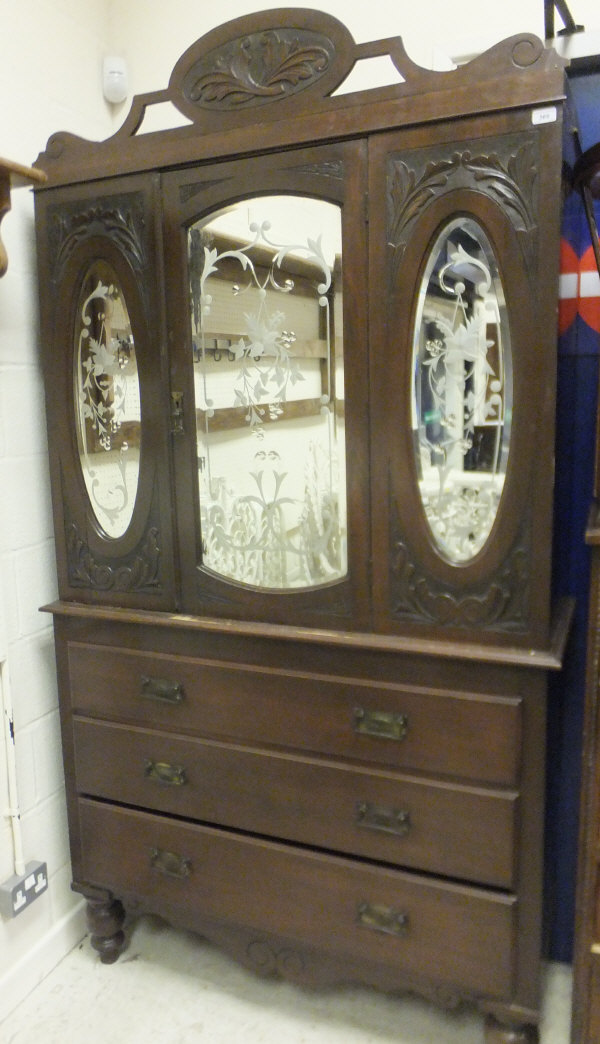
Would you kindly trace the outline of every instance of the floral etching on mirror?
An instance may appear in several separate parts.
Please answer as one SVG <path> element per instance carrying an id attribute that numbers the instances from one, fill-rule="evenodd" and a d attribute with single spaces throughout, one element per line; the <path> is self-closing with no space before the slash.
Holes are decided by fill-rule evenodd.
<path id="1" fill-rule="evenodd" d="M 191 227 L 188 234 L 203 565 L 220 575 L 254 587 L 277 589 L 314 586 L 338 580 L 346 574 L 346 527 L 341 320 L 341 212 L 336 205 L 298 197 L 267 197 L 239 204 Z"/>
<path id="2" fill-rule="evenodd" d="M 140 402 L 136 355 L 128 312 L 115 272 L 106 262 L 96 261 L 90 266 L 82 283 L 76 331 L 74 382 L 77 438 L 81 467 L 90 502 L 102 531 L 109 537 L 115 538 L 124 535 L 132 518 L 139 476 L 140 426 Z"/>
<path id="3" fill-rule="evenodd" d="M 509 450 L 512 409 L 512 371 L 511 348 L 503 290 L 493 249 L 483 229 L 475 223 L 475 259 L 487 269 L 488 277 L 479 266 L 479 277 L 486 308 L 496 315 L 477 335 L 473 321 L 477 279 L 459 293 L 460 274 L 448 270 L 447 293 L 439 283 L 432 296 L 444 317 L 437 323 L 422 324 L 425 293 L 421 285 L 419 306 L 421 319 L 415 325 L 415 340 L 420 329 L 423 376 L 413 390 L 413 421 L 419 488 L 428 502 L 428 526 L 439 554 L 454 565 L 467 564 L 487 545 L 499 504 Z M 405 251 L 416 223 L 427 208 L 445 195 L 463 189 L 485 194 L 500 206 L 515 231 L 530 278 L 535 278 L 535 233 L 538 222 L 538 151 L 535 139 L 526 133 L 495 138 L 494 143 L 446 152 L 439 149 L 418 149 L 409 156 L 392 155 L 388 162 L 387 201 L 390 260 L 388 293 L 394 294 Z M 413 561 L 410 543 L 396 518 L 390 548 L 395 614 L 427 620 L 450 619 L 456 623 L 476 617 L 499 629 L 518 630 L 526 625 L 529 577 L 523 574 L 523 557 L 527 550 L 529 537 L 522 535 L 503 572 L 503 583 L 471 592 L 465 604 L 452 586 L 428 577 Z M 423 460 L 428 464 L 430 479 L 437 471 L 437 489 L 447 491 L 452 454 L 458 460 L 461 441 L 466 452 L 460 471 L 476 488 L 455 501 L 456 519 L 463 541 L 462 551 L 445 543 L 446 535 L 436 525 L 448 526 L 440 500 L 437 523 L 424 485 Z M 480 466 L 484 474 L 494 472 L 493 457 L 497 458 L 496 491 L 487 505 L 481 501 L 481 488 L 472 472 Z M 425 383 L 432 411 L 423 408 L 421 434 L 417 434 L 416 403 Z M 457 379 L 465 395 L 460 410 L 444 409 L 451 398 L 450 389 Z M 441 428 L 449 420 L 445 438 L 438 438 L 434 454 L 428 451 L 427 440 L 437 419 Z M 457 245 L 452 243 L 437 264 L 440 269 Z M 442 299 L 453 302 L 454 319 L 448 317 L 448 304 L 439 306 Z M 490 277 L 491 295 L 483 290 Z"/>
<path id="4" fill-rule="evenodd" d="M 475 557 L 486 544 L 495 521 L 504 483 L 509 449 L 512 408 L 512 364 L 509 333 L 503 291 L 491 243 L 481 226 L 471 218 L 455 218 L 440 233 L 430 251 L 421 285 L 413 341 L 413 372 L 412 425 L 415 433 L 416 465 L 420 495 L 430 533 L 440 553 L 451 563 L 464 563 Z"/>

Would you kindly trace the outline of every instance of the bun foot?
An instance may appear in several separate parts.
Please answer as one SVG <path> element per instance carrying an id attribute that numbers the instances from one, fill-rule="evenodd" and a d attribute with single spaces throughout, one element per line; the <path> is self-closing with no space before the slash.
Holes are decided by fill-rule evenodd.
<path id="1" fill-rule="evenodd" d="M 484 1035 L 485 1044 L 538 1044 L 539 1037 L 537 1025 L 510 1025 L 500 1022 L 492 1015 L 486 1017 Z"/>
<path id="2" fill-rule="evenodd" d="M 101 962 L 105 964 L 110 964 L 116 961 L 125 947 L 125 935 L 122 929 L 125 915 L 123 907 L 118 899 L 110 898 L 88 898 L 87 905 L 87 925 L 91 935 L 91 946 L 99 954 Z"/>

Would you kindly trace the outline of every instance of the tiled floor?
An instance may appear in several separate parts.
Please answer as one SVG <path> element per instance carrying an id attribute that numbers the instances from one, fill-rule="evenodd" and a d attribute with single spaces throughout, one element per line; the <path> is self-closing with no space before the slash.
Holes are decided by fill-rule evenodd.
<path id="1" fill-rule="evenodd" d="M 0 1044 L 148 1044 L 149 1040 L 167 1044 L 309 1044 L 482 1044 L 482 1018 L 471 1010 L 446 1014 L 415 998 L 390 998 L 369 990 L 349 989 L 314 992 L 299 989 L 285 983 L 261 980 L 242 969 L 197 936 L 167 928 L 161 921 L 148 918 L 137 923 L 128 949 L 116 965 L 101 965 L 86 938 L 0 1027 Z M 552 965 L 547 969 L 541 1044 L 568 1044 L 571 976 L 567 965 Z"/>

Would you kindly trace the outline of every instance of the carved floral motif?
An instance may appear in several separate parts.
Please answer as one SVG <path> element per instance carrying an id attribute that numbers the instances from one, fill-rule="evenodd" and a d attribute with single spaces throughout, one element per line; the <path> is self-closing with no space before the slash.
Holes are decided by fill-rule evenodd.
<path id="1" fill-rule="evenodd" d="M 93 236 L 103 236 L 111 240 L 136 271 L 143 271 L 146 264 L 145 252 L 139 233 L 143 218 L 134 198 L 118 200 L 113 200 L 111 206 L 101 204 L 71 213 L 62 210 L 55 215 L 51 230 L 52 252 L 56 259 L 55 265 L 58 277 L 75 249 L 83 242 Z"/>
<path id="2" fill-rule="evenodd" d="M 327 71 L 333 56 L 333 45 L 324 35 L 300 29 L 279 28 L 248 35 L 230 42 L 227 47 L 211 53 L 195 65 L 186 79 L 184 93 L 189 100 L 204 107 L 231 109 L 286 97 L 310 86 Z"/>
<path id="3" fill-rule="evenodd" d="M 254 939 L 248 943 L 246 955 L 255 971 L 264 976 L 280 976 L 281 978 L 293 980 L 305 972 L 306 963 L 305 956 L 300 950 L 287 947 L 277 947 L 273 944 L 263 939 Z"/>
<path id="4" fill-rule="evenodd" d="M 308 164 L 302 164 L 293 168 L 296 172 L 312 175 L 316 175 L 337 180 L 343 179 L 344 175 L 344 162 L 340 159 L 338 160 L 331 160 Z"/>
<path id="5" fill-rule="evenodd" d="M 161 549 L 158 540 L 159 535 L 157 528 L 151 528 L 148 532 L 144 543 L 130 563 L 116 567 L 106 564 L 101 564 L 96 560 L 87 543 L 80 535 L 76 524 L 72 523 L 67 532 L 67 548 L 69 579 L 70 584 L 75 587 L 90 588 L 101 591 L 119 591 L 157 593 L 160 591 L 160 580 L 159 569 Z"/>
<path id="6" fill-rule="evenodd" d="M 419 170 L 417 154 L 412 156 L 410 163 L 397 157 L 391 158 L 388 181 L 389 233 L 390 243 L 396 254 L 396 263 L 400 260 L 408 240 L 411 227 L 426 205 L 444 190 L 468 188 L 483 192 L 495 199 L 502 207 L 518 232 L 528 234 L 536 228 L 535 207 L 535 190 L 537 175 L 537 162 L 533 139 L 518 144 L 512 139 L 501 153 L 500 146 L 495 152 L 473 154 L 472 150 L 455 151 L 451 157 L 429 159 Z"/>
<path id="7" fill-rule="evenodd" d="M 476 625 L 503 632 L 516 632 L 526 630 L 528 623 L 528 596 L 530 581 L 528 564 L 529 556 L 523 539 L 518 540 L 503 566 L 488 583 L 481 584 L 479 589 L 458 590 L 437 581 L 416 564 L 405 541 L 400 534 L 397 509 L 394 509 L 390 569 L 392 612 L 397 619 L 412 619 L 425 623 L 471 628 Z"/>
<path id="8" fill-rule="evenodd" d="M 474 182 L 483 187 L 508 213 L 517 231 L 531 231 L 535 226 L 533 199 L 533 191 L 537 175 L 537 169 L 534 145 L 532 141 L 528 141 L 503 158 L 496 153 L 472 156 L 468 151 L 462 155 L 461 160 L 465 169 L 473 178 Z"/>
<path id="9" fill-rule="evenodd" d="M 526 624 L 526 593 L 528 585 L 527 560 L 526 551 L 519 549 L 515 551 L 498 577 L 482 591 L 465 594 L 459 594 L 437 584 L 412 562 L 406 545 L 397 541 L 392 566 L 395 581 L 393 613 L 397 617 L 411 617 L 434 623 L 463 627 L 484 626 L 498 630 L 514 631 L 524 629 Z"/>

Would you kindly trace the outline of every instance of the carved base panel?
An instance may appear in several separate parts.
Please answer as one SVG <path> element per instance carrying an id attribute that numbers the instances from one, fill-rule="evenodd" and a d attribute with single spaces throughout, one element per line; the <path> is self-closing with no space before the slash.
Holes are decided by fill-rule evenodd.
<path id="1" fill-rule="evenodd" d="M 533 1025 L 511 1026 L 499 1022 L 494 1016 L 488 1016 L 485 1023 L 485 1044 L 536 1044 L 539 1040 L 538 1027 Z"/>
<path id="2" fill-rule="evenodd" d="M 391 994 L 420 996 L 443 1010 L 454 1011 L 466 1003 L 486 1012 L 486 1001 L 474 996 L 467 996 L 449 986 L 437 985 L 413 979 L 403 973 L 401 968 L 367 962 L 353 963 L 346 959 L 335 959 L 308 947 L 262 933 L 258 934 L 242 928 L 207 923 L 202 929 L 201 934 L 248 969 L 264 977 L 283 979 L 305 988 L 321 989 L 360 986 L 374 989 Z M 536 1025 L 508 1022 L 516 1016 L 509 1014 L 508 1005 L 504 1023 L 490 1013 L 485 1016 L 484 1044 L 537 1044 L 539 1039 Z"/>
<path id="3" fill-rule="evenodd" d="M 437 986 L 404 977 L 400 969 L 368 962 L 354 963 L 346 959 L 337 959 L 292 941 L 235 927 L 207 924 L 201 934 L 249 970 L 265 978 L 279 978 L 306 989 L 322 989 L 361 986 L 390 993 L 419 995 L 439 1007 L 449 1011 L 459 1008 L 463 999 L 457 991 L 449 987 Z"/>
<path id="4" fill-rule="evenodd" d="M 507 1007 L 505 1015 L 500 1004 L 493 1005 L 505 1018 L 505 1022 L 486 1012 L 488 1000 L 468 995 L 449 986 L 437 985 L 414 979 L 404 974 L 401 967 L 335 957 L 289 939 L 235 925 L 218 923 L 204 918 L 195 911 L 172 909 L 153 910 L 146 904 L 133 897 L 126 905 L 135 918 L 144 914 L 157 914 L 172 925 L 196 932 L 251 972 L 263 978 L 284 980 L 304 989 L 332 989 L 352 986 L 371 988 L 390 994 L 420 996 L 443 1010 L 452 1011 L 466 1004 L 479 1008 L 485 1016 L 484 1044 L 538 1044 L 537 1026 L 516 1023 L 517 1015 Z"/>

